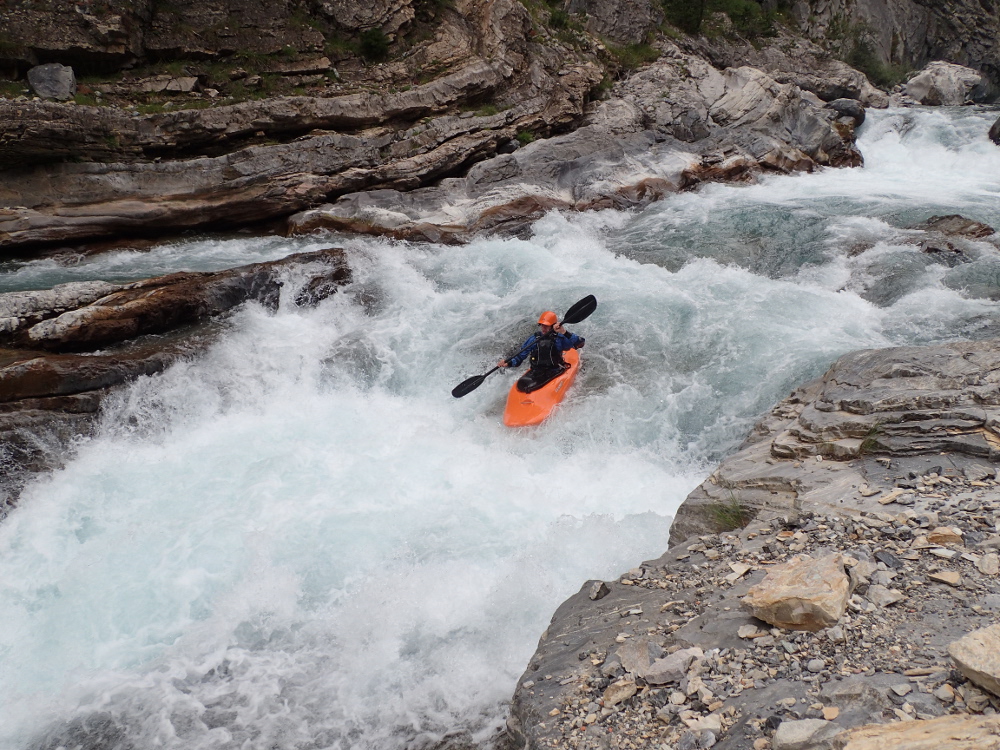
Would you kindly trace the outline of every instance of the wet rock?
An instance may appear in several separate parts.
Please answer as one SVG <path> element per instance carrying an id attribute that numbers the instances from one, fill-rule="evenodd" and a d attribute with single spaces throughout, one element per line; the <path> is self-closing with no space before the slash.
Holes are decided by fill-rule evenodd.
<path id="1" fill-rule="evenodd" d="M 954 642 L 948 647 L 948 651 L 959 670 L 972 681 L 995 695 L 1000 695 L 1000 625 L 994 625 L 971 633 Z"/>
<path id="2" fill-rule="evenodd" d="M 921 71 L 907 81 L 902 88 L 905 93 L 921 104 L 943 106 L 954 106 L 977 100 L 984 93 L 981 89 L 983 82 L 983 76 L 976 71 L 966 67 L 942 61 L 936 61 L 930 63 Z"/>
<path id="3" fill-rule="evenodd" d="M 854 127 L 859 127 L 865 122 L 865 108 L 861 103 L 853 99 L 837 99 L 828 102 L 826 106 L 838 113 L 838 116 L 848 118 L 852 123 Z"/>
<path id="4" fill-rule="evenodd" d="M 850 584 L 848 576 L 844 573 L 842 556 L 837 553 L 818 559 L 806 556 L 793 558 L 790 562 L 770 569 L 764 580 L 749 591 L 742 601 L 742 606 L 758 618 L 778 627 L 793 630 L 817 631 L 835 625 L 846 609 Z"/>
<path id="5" fill-rule="evenodd" d="M 330 293 L 351 277 L 342 250 L 326 250 L 294 255 L 282 260 L 212 273 L 179 273 L 124 285 L 94 300 L 65 311 L 55 308 L 46 316 L 36 309 L 43 299 L 65 300 L 67 296 L 78 292 L 76 299 L 83 302 L 99 292 L 100 286 L 54 290 L 51 294 L 26 297 L 21 292 L 8 299 L 0 294 L 0 307 L 15 311 L 28 310 L 27 314 L 3 318 L 8 322 L 6 336 L 18 347 L 56 352 L 87 351 L 116 344 L 144 335 L 164 332 L 201 321 L 252 299 L 272 307 L 276 305 L 284 282 L 282 275 L 295 271 L 309 275 L 310 287 L 298 301 L 317 301 L 323 287 Z M 36 317 L 44 317 L 40 322 L 32 323 Z"/>
<path id="6" fill-rule="evenodd" d="M 989 225 L 958 215 L 945 215 L 941 216 L 934 216 L 909 228 L 915 229 L 938 232 L 944 235 L 955 236 L 973 239 L 981 239 L 995 234 L 995 229 Z"/>
<path id="7" fill-rule="evenodd" d="M 1000 146 L 1000 117 L 998 119 L 991 127 L 988 133 L 990 140 Z"/>
<path id="8" fill-rule="evenodd" d="M 54 99 L 60 101 L 65 101 L 73 98 L 77 89 L 76 77 L 72 68 L 58 63 L 49 63 L 31 68 L 27 74 L 28 81 L 35 94 L 44 99 Z"/>

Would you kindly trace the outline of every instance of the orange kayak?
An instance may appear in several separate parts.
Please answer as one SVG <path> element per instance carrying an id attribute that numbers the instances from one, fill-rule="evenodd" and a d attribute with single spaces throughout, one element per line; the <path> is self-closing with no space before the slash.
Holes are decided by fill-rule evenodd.
<path id="1" fill-rule="evenodd" d="M 561 402 L 576 376 L 579 366 L 579 352 L 574 348 L 563 353 L 564 359 L 570 366 L 565 372 L 547 383 L 539 389 L 529 394 L 518 391 L 516 383 L 510 388 L 503 418 L 504 425 L 511 427 L 537 425 L 546 419 L 557 404 Z"/>

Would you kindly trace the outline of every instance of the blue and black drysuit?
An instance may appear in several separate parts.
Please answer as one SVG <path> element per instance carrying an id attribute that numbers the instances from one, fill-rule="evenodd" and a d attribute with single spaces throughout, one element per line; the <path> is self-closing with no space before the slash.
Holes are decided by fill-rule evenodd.
<path id="1" fill-rule="evenodd" d="M 529 359 L 530 369 L 517 382 L 518 390 L 529 394 L 563 372 L 568 366 L 562 356 L 562 352 L 575 348 L 582 348 L 586 339 L 568 331 L 564 335 L 551 330 L 547 334 L 535 333 L 525 341 L 519 353 L 507 360 L 509 366 L 515 367 L 521 364 L 525 358 Z"/>

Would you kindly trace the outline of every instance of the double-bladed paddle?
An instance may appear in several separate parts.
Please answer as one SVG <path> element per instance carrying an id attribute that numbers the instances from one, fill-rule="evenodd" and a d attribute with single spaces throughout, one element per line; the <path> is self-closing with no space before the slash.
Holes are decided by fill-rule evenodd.
<path id="1" fill-rule="evenodd" d="M 569 308 L 562 321 L 561 325 L 578 323 L 591 315 L 596 310 L 597 302 L 595 295 L 588 295 Z M 480 386 L 488 376 L 501 368 L 495 367 L 483 375 L 474 376 L 464 381 L 452 390 L 453 397 L 460 398 L 471 392 Z M 518 356 L 528 350 L 530 346 L 523 349 L 514 356 Z"/>

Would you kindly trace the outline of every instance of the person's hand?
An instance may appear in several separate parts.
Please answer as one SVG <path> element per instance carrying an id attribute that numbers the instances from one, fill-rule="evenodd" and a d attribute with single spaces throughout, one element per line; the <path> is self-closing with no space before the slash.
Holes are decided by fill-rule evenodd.
<path id="1" fill-rule="evenodd" d="M 509 363 L 505 360 L 500 360 L 497 364 L 497 366 L 501 368 L 505 368 L 509 367 Z"/>
<path id="2" fill-rule="evenodd" d="M 565 334 L 566 330 L 564 326 L 560 323 L 561 324 L 556 324 L 554 327 L 555 332 L 559 333 L 560 334 Z"/>

